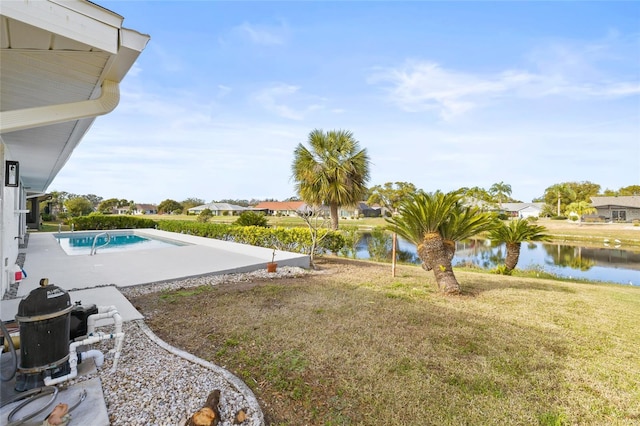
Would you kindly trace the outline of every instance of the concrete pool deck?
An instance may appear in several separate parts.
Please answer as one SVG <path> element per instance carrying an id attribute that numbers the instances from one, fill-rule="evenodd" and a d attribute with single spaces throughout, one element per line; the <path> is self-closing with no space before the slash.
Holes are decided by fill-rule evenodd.
<path id="1" fill-rule="evenodd" d="M 105 251 L 92 255 L 68 256 L 59 245 L 55 237 L 56 233 L 30 233 L 26 259 L 24 266 L 27 277 L 20 284 L 17 295 L 21 297 L 38 287 L 41 278 L 49 278 L 49 282 L 67 290 L 83 289 L 109 285 L 124 287 L 212 274 L 224 274 L 250 272 L 266 267 L 266 263 L 271 261 L 272 249 L 152 229 L 134 230 L 135 235 L 179 241 L 188 245 L 109 253 Z M 309 256 L 281 251 L 276 251 L 275 261 L 282 266 L 309 267 Z"/>

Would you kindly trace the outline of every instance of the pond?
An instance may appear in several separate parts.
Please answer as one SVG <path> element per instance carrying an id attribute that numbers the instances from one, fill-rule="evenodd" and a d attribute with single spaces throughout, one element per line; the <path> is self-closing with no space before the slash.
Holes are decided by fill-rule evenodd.
<path id="1" fill-rule="evenodd" d="M 561 277 L 627 284 L 640 286 L 640 248 L 633 250 L 626 250 L 619 247 L 583 247 L 571 245 L 538 242 L 526 243 L 522 243 L 517 269 L 526 269 L 549 273 Z M 492 269 L 499 265 L 503 264 L 506 256 L 506 246 L 502 244 L 496 245 L 487 240 L 474 239 L 456 243 L 456 253 L 452 262 L 454 266 L 473 265 L 487 269 Z M 398 237 L 398 261 L 421 264 L 414 245 Z M 364 234 L 358 244 L 356 257 L 362 259 L 370 259 L 369 246 L 371 239 L 371 234 Z M 389 252 L 388 259 L 392 258 Z"/>

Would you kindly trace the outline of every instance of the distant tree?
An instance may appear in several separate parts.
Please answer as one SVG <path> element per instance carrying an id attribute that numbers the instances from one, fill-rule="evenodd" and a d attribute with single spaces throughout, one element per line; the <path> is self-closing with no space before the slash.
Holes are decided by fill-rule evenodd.
<path id="1" fill-rule="evenodd" d="M 589 181 L 584 181 L 580 182 L 568 182 L 566 183 L 576 195 L 575 201 L 584 201 L 590 203 L 591 201 L 591 197 L 596 196 L 600 191 L 600 185 L 593 183 Z"/>
<path id="2" fill-rule="evenodd" d="M 498 204 L 502 204 L 502 203 L 507 201 L 512 193 L 512 189 L 511 185 L 505 184 L 502 180 L 501 182 L 493 184 L 489 189 L 489 194 L 491 194 L 493 198 Z"/>
<path id="3" fill-rule="evenodd" d="M 51 214 L 56 215 L 64 211 L 64 204 L 69 197 L 69 193 L 62 191 L 52 191 L 50 193 L 51 197 L 50 201 L 51 209 Z"/>
<path id="4" fill-rule="evenodd" d="M 507 252 L 505 263 L 505 267 L 508 275 L 515 268 L 518 262 L 520 253 L 521 245 L 522 241 L 546 241 L 550 239 L 546 233 L 546 229 L 542 226 L 536 225 L 530 222 L 526 219 L 514 219 L 507 222 L 500 221 L 490 232 L 490 239 L 498 242 L 502 242 L 506 244 Z"/>
<path id="5" fill-rule="evenodd" d="M 77 217 L 87 215 L 94 210 L 93 204 L 87 199 L 80 196 L 76 196 L 65 201 L 64 205 L 69 215 L 73 217 Z"/>
<path id="6" fill-rule="evenodd" d="M 576 194 L 575 192 L 568 183 L 561 183 L 559 184 L 555 184 L 549 187 L 545 190 L 544 201 L 549 207 L 556 206 L 557 208 L 556 210 L 557 216 L 561 216 L 562 208 L 563 204 L 565 206 L 576 200 Z"/>
<path id="7" fill-rule="evenodd" d="M 618 194 L 618 195 L 625 196 L 632 196 L 637 195 L 635 196 L 640 196 L 640 185 L 631 185 L 629 186 L 623 187 L 619 189 Z"/>
<path id="8" fill-rule="evenodd" d="M 493 196 L 485 189 L 477 186 L 470 188 L 466 187 L 460 188 L 461 194 L 465 197 L 472 197 L 478 200 L 487 202 L 494 203 Z"/>
<path id="9" fill-rule="evenodd" d="M 103 199 L 103 198 L 94 194 L 86 194 L 88 195 L 84 195 L 83 197 L 90 201 L 94 207 L 94 209 L 97 208 L 100 203 Z"/>
<path id="10" fill-rule="evenodd" d="M 267 219 L 264 214 L 260 212 L 248 211 L 243 211 L 234 223 L 239 226 L 254 226 L 267 227 L 268 223 Z"/>
<path id="11" fill-rule="evenodd" d="M 211 209 L 206 208 L 199 213 L 197 220 L 199 222 L 205 223 L 209 221 L 213 215 L 213 213 Z"/>
<path id="12" fill-rule="evenodd" d="M 224 199 L 223 199 L 218 201 L 212 201 L 215 202 L 222 203 L 226 203 L 240 206 L 244 207 L 248 207 L 249 205 L 249 201 L 247 200 Z"/>
<path id="13" fill-rule="evenodd" d="M 595 208 L 589 203 L 585 201 L 578 201 L 568 205 L 565 212 L 565 216 L 570 218 L 573 214 L 577 215 L 577 219 L 580 226 L 582 222 L 582 216 L 587 214 L 596 213 L 597 209 Z"/>
<path id="14" fill-rule="evenodd" d="M 113 209 L 120 206 L 120 202 L 121 201 L 116 198 L 109 198 L 111 199 L 104 200 L 100 202 L 97 208 L 98 212 L 105 214 L 109 214 L 112 213 Z"/>
<path id="15" fill-rule="evenodd" d="M 340 206 L 348 206 L 353 205 L 362 200 L 367 190 L 366 185 L 369 179 L 369 169 L 370 161 L 366 149 L 360 149 L 359 143 L 350 131 L 336 130 L 325 132 L 316 128 L 308 136 L 308 148 L 301 143 L 295 148 L 292 169 L 296 191 L 307 204 L 318 206 L 324 204 L 329 206 L 330 210 L 332 229 L 338 230 L 338 210 Z"/>
<path id="16" fill-rule="evenodd" d="M 205 201 L 201 199 L 197 198 L 188 198 L 186 199 L 180 203 L 183 209 L 183 211 L 185 211 L 193 207 L 195 207 L 206 204 L 205 203 Z"/>
<path id="17" fill-rule="evenodd" d="M 181 204 L 174 200 L 168 199 L 167 199 L 163 201 L 158 205 L 158 212 L 161 213 L 165 213 L 169 214 L 173 213 L 182 212 L 183 208 Z"/>
<path id="18" fill-rule="evenodd" d="M 402 201 L 406 199 L 417 192 L 417 188 L 412 183 L 402 182 L 388 182 L 382 185 L 376 185 L 370 188 L 369 189 L 369 196 L 367 200 L 367 204 L 379 204 L 383 206 L 392 213 L 396 213 Z"/>

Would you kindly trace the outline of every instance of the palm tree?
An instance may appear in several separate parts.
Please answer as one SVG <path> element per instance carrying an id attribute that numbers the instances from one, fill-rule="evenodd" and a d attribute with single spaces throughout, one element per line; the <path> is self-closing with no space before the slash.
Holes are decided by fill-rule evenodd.
<path id="1" fill-rule="evenodd" d="M 416 245 L 418 255 L 423 262 L 424 268 L 433 271 L 439 288 L 446 294 L 460 294 L 460 286 L 453 272 L 451 261 L 455 250 L 455 241 L 472 236 L 490 228 L 493 222 L 492 216 L 487 213 L 480 213 L 477 208 L 463 207 L 460 203 L 461 196 L 460 191 L 445 193 L 438 191 L 431 194 L 420 192 L 411 196 L 401 203 L 398 216 L 386 219 L 400 236 Z"/>
<path id="2" fill-rule="evenodd" d="M 336 130 L 325 132 L 316 128 L 309 135 L 308 139 L 309 149 L 300 143 L 294 151 L 294 160 L 292 166 L 293 177 L 296 189 L 303 201 L 310 205 L 318 206 L 325 204 L 329 206 L 330 210 L 332 229 L 338 230 L 338 207 L 353 205 L 362 200 L 367 192 L 367 183 L 369 179 L 369 166 L 370 162 L 366 149 L 360 149 L 359 143 L 350 131 Z"/>
<path id="3" fill-rule="evenodd" d="M 512 191 L 511 185 L 505 184 L 502 180 L 501 182 L 493 184 L 489 189 L 489 193 L 497 199 L 497 201 L 500 205 L 503 203 L 503 199 L 507 199 L 511 195 Z"/>
<path id="4" fill-rule="evenodd" d="M 545 201 L 550 204 L 551 204 L 548 200 L 549 197 L 546 194 L 554 194 L 557 198 L 557 216 L 561 216 L 561 210 L 562 198 L 564 197 L 565 199 L 574 200 L 576 196 L 576 192 L 572 189 L 570 185 L 566 183 L 561 183 L 553 185 L 546 190 L 545 194 Z"/>
<path id="5" fill-rule="evenodd" d="M 547 241 L 551 238 L 545 232 L 547 231 L 545 227 L 533 224 L 526 219 L 515 219 L 508 222 L 508 225 L 503 222 L 499 222 L 495 228 L 491 230 L 489 237 L 493 240 L 506 243 L 507 253 L 505 261 L 505 265 L 507 272 L 511 272 L 516 266 L 519 259 L 521 244 L 524 241 Z"/>
<path id="6" fill-rule="evenodd" d="M 580 226 L 582 224 L 581 220 L 583 215 L 597 212 L 597 209 L 592 206 L 592 205 L 585 201 L 580 201 L 578 202 L 574 202 L 568 205 L 566 209 L 565 214 L 568 218 L 573 214 L 571 213 L 578 215 L 578 222 Z"/>

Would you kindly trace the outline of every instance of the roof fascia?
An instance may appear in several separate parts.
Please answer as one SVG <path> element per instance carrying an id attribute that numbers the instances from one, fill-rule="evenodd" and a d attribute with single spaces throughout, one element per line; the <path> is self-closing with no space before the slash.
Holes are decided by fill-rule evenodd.
<path id="1" fill-rule="evenodd" d="M 117 54 L 119 40 L 118 31 L 121 27 L 123 18 L 96 5 L 82 1 L 70 1 L 58 2 L 50 0 L 48 1 L 8 1 L 2 3 L 2 15 L 50 32 L 113 54 Z"/>

